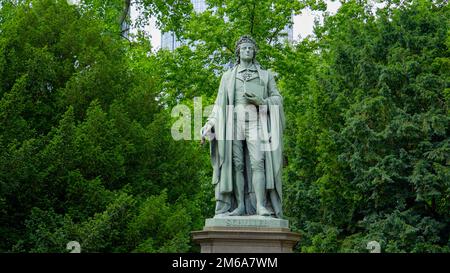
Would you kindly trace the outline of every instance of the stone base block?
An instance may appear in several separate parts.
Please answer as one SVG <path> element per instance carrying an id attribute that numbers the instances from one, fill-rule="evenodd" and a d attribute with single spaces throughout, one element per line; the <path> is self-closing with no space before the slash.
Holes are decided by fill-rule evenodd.
<path id="1" fill-rule="evenodd" d="M 232 216 L 208 219 L 206 219 L 204 230 L 192 232 L 194 242 L 200 244 L 202 253 L 290 253 L 295 245 L 300 240 L 300 235 L 289 230 L 287 220 L 257 216 Z"/>

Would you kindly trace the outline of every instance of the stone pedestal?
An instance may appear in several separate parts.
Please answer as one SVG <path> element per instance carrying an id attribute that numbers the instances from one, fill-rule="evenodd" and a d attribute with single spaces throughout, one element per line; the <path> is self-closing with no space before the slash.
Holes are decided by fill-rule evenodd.
<path id="1" fill-rule="evenodd" d="M 300 240 L 300 235 L 289 230 L 289 224 L 287 220 L 268 217 L 256 216 L 227 216 L 222 217 L 206 219 L 205 225 L 203 231 L 192 231 L 193 241 L 201 245 L 201 253 L 290 253 L 295 245 Z"/>

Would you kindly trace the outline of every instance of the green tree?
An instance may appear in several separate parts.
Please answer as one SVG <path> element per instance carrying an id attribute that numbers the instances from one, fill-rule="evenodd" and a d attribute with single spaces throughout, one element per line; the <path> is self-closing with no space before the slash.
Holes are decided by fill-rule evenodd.
<path id="1" fill-rule="evenodd" d="M 316 63 L 313 78 L 307 82 L 310 88 L 300 96 L 300 101 L 311 104 L 298 115 L 299 135 L 288 140 L 293 142 L 299 150 L 289 150 L 289 161 L 296 165 L 288 168 L 288 203 L 295 204 L 288 215 L 296 215 L 296 220 L 305 234 L 302 251 L 330 251 L 317 237 L 328 238 L 328 229 L 319 230 L 311 228 L 318 224 L 337 228 L 337 234 L 333 233 L 334 251 L 364 251 L 364 244 L 371 240 L 378 240 L 386 252 L 436 252 L 449 251 L 448 241 L 449 143 L 448 86 L 448 56 L 449 14 L 448 5 L 441 1 L 393 1 L 373 14 L 370 5 L 363 1 L 349 1 L 344 3 L 335 16 L 326 17 L 323 27 L 317 27 L 316 38 L 313 44 L 320 57 Z M 313 199 L 320 200 L 319 206 L 310 207 Z"/>
<path id="2" fill-rule="evenodd" d="M 84 252 L 113 252 L 150 251 L 143 242 L 150 239 L 144 236 L 129 241 L 129 223 L 147 220 L 139 208 L 147 206 L 146 200 L 166 192 L 163 202 L 170 215 L 154 225 L 165 224 L 168 230 L 151 235 L 157 243 L 151 251 L 188 251 L 191 247 L 189 231 L 200 228 L 204 211 L 199 210 L 198 199 L 209 199 L 200 186 L 207 175 L 197 171 L 199 165 L 208 163 L 199 148 L 191 143 L 174 142 L 170 133 L 171 120 L 169 108 L 157 98 L 162 90 L 159 71 L 163 71 L 161 58 L 150 55 L 149 41 L 141 36 L 130 42 L 122 38 L 112 15 L 116 6 L 113 2 L 98 6 L 86 2 L 79 6 L 70 6 L 64 1 L 39 0 L 33 1 L 1 1 L 0 24 L 0 153 L 0 217 L 2 236 L 0 251 L 63 252 L 68 241 L 78 240 Z M 184 226 L 173 239 L 171 233 L 178 226 Z M 165 238 L 173 243 L 164 244 Z M 110 10 L 103 14 L 102 9 Z"/>

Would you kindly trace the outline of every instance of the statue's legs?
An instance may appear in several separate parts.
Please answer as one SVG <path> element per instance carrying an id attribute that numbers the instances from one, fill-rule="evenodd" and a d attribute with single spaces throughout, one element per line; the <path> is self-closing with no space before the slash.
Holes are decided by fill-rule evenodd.
<path id="1" fill-rule="evenodd" d="M 269 210 L 265 208 L 264 204 L 266 203 L 266 187 L 265 183 L 264 160 L 264 153 L 261 146 L 261 139 L 259 133 L 261 131 L 257 120 L 254 121 L 248 121 L 247 125 L 245 129 L 246 142 L 249 153 L 250 161 L 252 172 L 252 182 L 255 193 L 256 199 L 256 214 L 263 216 L 270 216 L 271 214 Z"/>
<path id="2" fill-rule="evenodd" d="M 233 157 L 233 166 L 235 175 L 234 184 L 234 192 L 237 203 L 237 208 L 230 213 L 230 215 L 242 215 L 246 212 L 244 200 L 245 186 L 244 170 L 245 172 L 244 142 L 245 140 L 247 147 L 251 166 L 247 166 L 247 168 L 251 167 L 252 173 L 252 184 L 256 199 L 256 212 L 258 215 L 267 216 L 271 215 L 271 212 L 265 208 L 266 198 L 267 190 L 266 192 L 264 165 L 264 153 L 261 148 L 261 140 L 259 136 L 259 125 L 257 119 L 244 121 L 237 119 L 239 120 L 235 120 L 235 131 L 232 149 Z"/>
<path id="3" fill-rule="evenodd" d="M 257 202 L 256 206 L 256 212 L 258 215 L 265 216 L 270 216 L 271 214 L 269 210 L 265 208 L 264 203 L 265 205 L 266 199 L 265 179 L 265 175 L 264 172 L 260 171 L 253 171 L 252 180 Z"/>
<path id="4" fill-rule="evenodd" d="M 245 214 L 244 193 L 244 187 L 245 183 L 244 174 L 244 161 L 243 140 L 233 140 L 233 166 L 235 174 L 234 185 L 234 193 L 236 198 L 237 204 L 237 208 L 230 213 L 231 216 L 241 215 Z"/>

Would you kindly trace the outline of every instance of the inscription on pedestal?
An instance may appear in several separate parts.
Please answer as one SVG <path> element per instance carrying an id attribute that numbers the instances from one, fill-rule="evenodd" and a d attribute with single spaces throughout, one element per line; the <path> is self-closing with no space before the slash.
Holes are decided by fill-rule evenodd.
<path id="1" fill-rule="evenodd" d="M 228 227 L 244 226 L 251 227 L 265 227 L 270 226 L 270 224 L 268 220 L 264 220 L 246 219 L 226 219 L 225 222 Z"/>
<path id="2" fill-rule="evenodd" d="M 205 228 L 218 227 L 237 228 L 241 227 L 260 228 L 288 228 L 289 225 L 288 220 L 267 217 L 255 216 L 233 216 L 231 217 L 221 217 L 206 219 Z"/>

